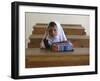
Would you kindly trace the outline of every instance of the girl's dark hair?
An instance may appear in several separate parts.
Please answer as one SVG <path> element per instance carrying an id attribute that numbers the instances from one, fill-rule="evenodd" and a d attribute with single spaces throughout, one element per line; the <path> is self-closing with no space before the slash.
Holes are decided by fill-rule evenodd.
<path id="1" fill-rule="evenodd" d="M 55 27 L 56 25 L 56 23 L 54 22 L 50 22 L 48 26 L 49 27 Z"/>

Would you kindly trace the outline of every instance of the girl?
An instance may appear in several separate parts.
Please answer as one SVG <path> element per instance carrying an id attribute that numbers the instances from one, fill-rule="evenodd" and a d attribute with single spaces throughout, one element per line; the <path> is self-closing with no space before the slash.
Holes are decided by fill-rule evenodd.
<path id="1" fill-rule="evenodd" d="M 58 22 L 54 21 L 53 21 L 49 23 L 47 28 L 45 32 L 45 34 L 41 42 L 40 47 L 43 48 L 50 48 L 53 43 L 62 42 L 67 42 L 67 39 L 64 32 L 62 27 Z"/>

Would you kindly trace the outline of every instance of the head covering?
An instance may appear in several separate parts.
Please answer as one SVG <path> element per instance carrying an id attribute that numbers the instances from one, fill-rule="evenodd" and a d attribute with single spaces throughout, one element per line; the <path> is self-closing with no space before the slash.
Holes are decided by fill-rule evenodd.
<path id="1" fill-rule="evenodd" d="M 52 21 L 56 24 L 57 32 L 57 36 L 53 37 L 53 38 L 49 36 L 48 31 L 45 31 L 45 33 L 40 44 L 41 49 L 42 48 L 46 48 L 45 47 L 43 40 L 46 39 L 47 39 L 49 44 L 51 45 L 53 43 L 58 42 L 67 41 L 67 39 L 64 32 L 62 27 L 59 22 L 55 21 Z M 48 29 L 48 28 L 47 27 L 47 29 Z"/>

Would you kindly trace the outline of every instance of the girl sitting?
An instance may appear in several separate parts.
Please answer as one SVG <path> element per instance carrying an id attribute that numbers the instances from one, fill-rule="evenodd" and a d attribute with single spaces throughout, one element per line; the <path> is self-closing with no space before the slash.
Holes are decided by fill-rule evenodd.
<path id="1" fill-rule="evenodd" d="M 48 49 L 52 47 L 50 46 L 55 46 L 52 48 L 55 48 L 56 47 L 54 43 L 63 43 L 61 42 L 65 43 L 63 42 L 68 42 L 62 27 L 63 26 L 59 25 L 61 24 L 55 21 L 53 21 L 49 23 L 44 35 L 44 36 L 41 42 L 40 47 L 43 48 L 48 48 Z M 72 46 L 72 43 L 69 42 L 71 46 Z"/>

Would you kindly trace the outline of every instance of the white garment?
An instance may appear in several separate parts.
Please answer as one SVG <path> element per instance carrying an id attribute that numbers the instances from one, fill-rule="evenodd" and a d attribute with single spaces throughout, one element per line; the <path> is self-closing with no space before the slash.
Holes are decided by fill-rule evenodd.
<path id="1" fill-rule="evenodd" d="M 67 39 L 63 30 L 62 26 L 60 25 L 61 24 L 56 21 L 52 21 L 56 24 L 57 28 L 57 36 L 52 38 L 50 37 L 47 31 L 46 31 L 40 44 L 41 49 L 42 48 L 46 48 L 45 47 L 43 40 L 46 38 L 47 39 L 49 44 L 52 45 L 52 43 L 58 42 L 67 41 Z"/>

